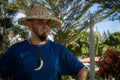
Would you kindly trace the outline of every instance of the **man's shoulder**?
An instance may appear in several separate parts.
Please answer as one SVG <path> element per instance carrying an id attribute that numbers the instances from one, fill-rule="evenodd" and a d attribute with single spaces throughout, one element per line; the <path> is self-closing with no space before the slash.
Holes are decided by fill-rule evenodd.
<path id="1" fill-rule="evenodd" d="M 59 47 L 57 46 L 61 47 L 65 46 L 61 44 L 62 43 L 56 42 L 49 40 L 49 44 L 52 46 Z"/>
<path id="2" fill-rule="evenodd" d="M 67 47 L 66 46 L 58 42 L 50 41 L 49 42 L 49 46 L 55 50 L 55 49 L 58 50 L 63 50 Z"/>
<path id="3" fill-rule="evenodd" d="M 23 41 L 15 43 L 5 50 L 3 54 L 8 55 L 10 55 L 16 53 L 21 50 L 24 50 L 24 46 L 26 45 L 26 40 Z M 24 44 L 24 45 L 23 46 L 23 44 Z"/>
<path id="4" fill-rule="evenodd" d="M 16 48 L 25 46 L 27 42 L 27 40 L 22 41 L 18 42 L 17 42 L 10 46 L 9 48 Z"/>

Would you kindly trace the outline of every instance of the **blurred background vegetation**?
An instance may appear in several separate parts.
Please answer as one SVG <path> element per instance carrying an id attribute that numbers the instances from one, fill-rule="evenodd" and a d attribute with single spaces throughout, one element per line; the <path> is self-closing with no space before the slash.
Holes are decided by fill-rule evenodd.
<path id="1" fill-rule="evenodd" d="M 29 38 L 29 30 L 21 25 L 17 24 L 16 15 L 19 13 L 23 13 L 24 15 L 24 12 L 31 2 L 33 2 L 42 3 L 46 5 L 51 12 L 52 15 L 63 21 L 63 23 L 61 28 L 52 29 L 50 34 L 54 39 L 54 41 L 59 42 L 66 46 L 67 47 L 77 56 L 85 56 L 89 57 L 90 55 L 90 50 L 89 52 L 90 46 L 90 34 L 89 30 L 91 22 L 91 21 L 95 22 L 92 24 L 96 24 L 107 18 L 108 18 L 113 21 L 118 20 L 120 20 L 120 13 L 119 15 L 120 9 L 120 1 L 118 0 L 0 0 L 0 55 L 4 54 L 3 53 L 8 47 L 16 42 Z M 96 31 L 95 33 L 94 31 L 94 48 L 95 56 L 103 56 L 103 55 L 108 48 L 111 47 L 115 48 L 115 49 L 120 56 L 120 32 L 110 33 L 108 30 L 108 32 L 101 35 L 100 32 Z M 65 80 L 67 80 L 65 75 L 65 77 L 61 77 Z M 68 80 L 70 80 L 71 77 L 69 75 Z M 91 11 L 95 8 L 97 8 L 93 11 Z"/>

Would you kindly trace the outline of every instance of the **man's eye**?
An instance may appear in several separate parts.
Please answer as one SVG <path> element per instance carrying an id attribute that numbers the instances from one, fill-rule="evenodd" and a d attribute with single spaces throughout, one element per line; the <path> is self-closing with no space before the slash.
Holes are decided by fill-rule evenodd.
<path id="1" fill-rule="evenodd" d="M 42 24 L 42 22 L 38 22 L 38 24 Z"/>

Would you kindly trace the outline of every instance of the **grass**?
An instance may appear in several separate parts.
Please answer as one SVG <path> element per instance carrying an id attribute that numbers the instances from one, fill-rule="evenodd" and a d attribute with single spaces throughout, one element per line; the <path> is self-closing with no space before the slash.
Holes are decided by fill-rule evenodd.
<path id="1" fill-rule="evenodd" d="M 116 77 L 114 77 L 111 75 L 110 75 L 106 77 L 98 77 L 96 76 L 97 77 L 93 80 L 120 80 L 120 76 Z M 70 76 L 63 76 L 62 75 L 61 80 L 76 80 Z M 90 80 L 88 75 L 87 80 Z"/>

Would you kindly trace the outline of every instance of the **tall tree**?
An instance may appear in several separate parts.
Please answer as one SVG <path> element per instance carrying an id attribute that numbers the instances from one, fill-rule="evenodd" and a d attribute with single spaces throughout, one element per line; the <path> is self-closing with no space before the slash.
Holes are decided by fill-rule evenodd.
<path id="1" fill-rule="evenodd" d="M 16 13 L 16 11 L 17 13 L 19 9 L 24 9 L 27 5 L 26 6 L 26 1 L 22 0 L 20 1 L 16 0 L 11 2 L 8 1 L 10 0 L 5 1 L 3 0 L 1 1 L 0 2 L 0 34 L 2 39 L 1 40 L 0 46 L 1 44 L 2 46 L 2 48 L 0 48 L 1 50 L 0 51 L 1 53 L 5 51 L 8 46 L 10 45 L 11 39 L 15 39 L 12 37 L 16 37 L 11 35 L 16 33 L 13 33 L 14 29 L 15 31 L 15 27 L 13 23 L 13 18 Z"/>
<path id="2" fill-rule="evenodd" d="M 94 3 L 97 3 L 101 5 L 100 7 L 103 8 L 103 7 L 107 9 L 106 10 L 110 11 L 108 10 L 113 11 L 115 12 L 110 16 L 110 20 L 120 20 L 120 13 L 119 15 L 120 11 L 120 7 L 119 4 L 120 6 L 120 1 L 118 0 L 87 0 Z"/>
<path id="3" fill-rule="evenodd" d="M 89 76 L 90 74 L 90 80 L 94 80 L 95 78 L 95 50 L 94 37 L 94 20 L 93 16 L 89 16 L 91 17 L 90 24 L 90 46 L 89 44 L 90 48 L 90 52 L 89 50 L 90 54 L 90 71 Z"/>
<path id="4" fill-rule="evenodd" d="M 4 41 L 0 44 L 2 44 L 2 51 L 4 51 L 7 47 L 8 40 L 7 33 L 7 29 L 13 26 L 11 16 L 14 15 L 12 14 L 16 12 L 10 9 L 7 9 L 6 7 L 8 3 L 8 1 L 2 1 L 4 2 L 0 2 L 0 16 L 1 14 L 0 19 L 0 26 L 1 32 L 0 33 L 2 37 L 2 39 L 0 40 Z"/>
<path id="5" fill-rule="evenodd" d="M 53 29 L 54 30 L 50 33 L 53 35 L 54 35 L 54 40 L 63 44 L 67 46 L 68 46 L 74 42 L 79 39 L 81 31 L 87 29 L 88 29 L 89 25 L 89 21 L 91 19 L 87 16 L 90 16 L 89 13 L 90 12 L 92 7 L 95 6 L 99 8 L 95 9 L 97 10 L 91 13 L 95 16 L 93 16 L 95 20 L 95 24 L 107 18 L 115 12 L 114 10 L 107 10 L 107 8 L 105 7 L 99 7 L 102 5 L 97 3 L 99 2 L 88 1 L 82 0 L 54 0 L 50 1 L 52 0 L 46 0 L 42 2 L 47 5 L 47 7 L 51 10 L 51 14 L 52 14 L 63 21 L 62 27 L 61 28 Z M 95 5 L 98 4 L 97 6 Z"/>

